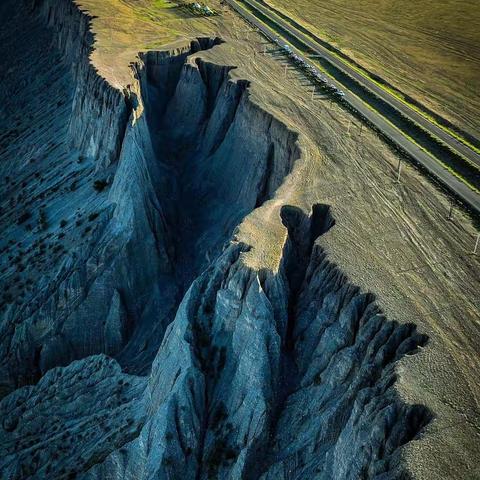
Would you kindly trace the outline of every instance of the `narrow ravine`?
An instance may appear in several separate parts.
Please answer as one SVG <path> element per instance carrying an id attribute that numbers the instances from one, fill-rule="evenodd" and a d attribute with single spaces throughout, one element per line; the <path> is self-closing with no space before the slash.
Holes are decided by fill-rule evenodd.
<path id="1" fill-rule="evenodd" d="M 230 240 L 233 232 L 246 215 L 272 197 L 299 156 L 295 134 L 249 101 L 248 82 L 231 80 L 229 74 L 232 68 L 207 63 L 200 58 L 190 57 L 199 51 L 220 44 L 220 39 L 201 38 L 192 42 L 190 48 L 178 55 L 150 52 L 142 56 L 142 63 L 135 67 L 140 89 L 140 104 L 144 110 L 137 135 L 149 136 L 153 154 L 148 160 L 149 175 L 155 170 L 158 181 L 152 183 L 161 214 L 161 229 L 153 232 L 168 265 L 163 275 L 161 287 L 176 291 L 174 295 L 162 299 L 162 309 L 169 312 L 163 322 L 163 330 L 173 318 L 179 303 L 195 278 L 209 265 L 213 263 Z M 128 344 L 118 357 L 122 365 L 132 372 L 146 372 L 162 340 L 163 332 L 159 329 L 156 341 L 152 337 L 151 318 L 139 324 L 133 338 L 135 346 Z M 133 350 L 145 341 L 141 337 L 149 337 L 149 356 L 142 355 L 140 368 L 136 364 L 138 356 Z M 284 150 L 286 136 L 288 151 Z"/>

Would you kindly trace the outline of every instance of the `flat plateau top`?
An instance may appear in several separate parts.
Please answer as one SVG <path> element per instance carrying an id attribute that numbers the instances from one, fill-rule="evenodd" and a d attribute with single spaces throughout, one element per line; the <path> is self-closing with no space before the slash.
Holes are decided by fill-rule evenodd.
<path id="1" fill-rule="evenodd" d="M 129 63 L 135 60 L 136 55 L 141 51 L 164 49 L 166 45 L 198 36 L 211 36 L 222 26 L 222 20 L 218 17 L 212 17 L 208 18 L 192 15 L 183 7 L 167 0 L 76 0 L 76 4 L 83 10 L 93 16 L 92 25 L 95 36 L 95 49 L 92 53 L 92 60 L 102 76 L 106 77 L 112 84 L 121 88 L 130 82 Z"/>

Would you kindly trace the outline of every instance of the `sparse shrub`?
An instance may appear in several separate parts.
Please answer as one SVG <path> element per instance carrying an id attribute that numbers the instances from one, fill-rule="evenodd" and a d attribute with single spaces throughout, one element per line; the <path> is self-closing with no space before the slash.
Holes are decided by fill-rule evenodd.
<path id="1" fill-rule="evenodd" d="M 95 212 L 93 213 L 91 213 L 88 217 L 88 221 L 90 221 L 90 222 L 95 220 L 99 215 L 99 213 Z"/>
<path id="2" fill-rule="evenodd" d="M 8 304 L 13 302 L 13 297 L 11 293 L 7 292 L 6 291 L 3 295 L 3 298 L 4 302 Z"/>
<path id="3" fill-rule="evenodd" d="M 19 225 L 25 222 L 31 218 L 32 216 L 31 212 L 27 211 L 26 211 L 18 218 L 17 223 Z"/>
<path id="4" fill-rule="evenodd" d="M 67 223 L 67 220 L 63 219 L 60 222 L 60 227 L 63 228 L 67 225 L 68 221 Z"/>
<path id="5" fill-rule="evenodd" d="M 101 192 L 107 187 L 108 183 L 106 180 L 95 180 L 93 185 L 94 189 L 98 192 Z"/>
<path id="6" fill-rule="evenodd" d="M 42 230 L 46 230 L 48 227 L 48 222 L 46 213 L 44 209 L 40 209 L 39 216 L 38 225 L 39 223 L 39 228 Z"/>

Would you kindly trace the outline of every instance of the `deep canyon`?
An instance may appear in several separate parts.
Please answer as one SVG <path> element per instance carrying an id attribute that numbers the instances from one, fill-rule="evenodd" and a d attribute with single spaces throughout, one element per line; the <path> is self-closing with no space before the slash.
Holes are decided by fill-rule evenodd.
<path id="1" fill-rule="evenodd" d="M 397 391 L 398 362 L 430 347 L 429 335 L 412 321 L 398 321 L 384 312 L 375 295 L 352 280 L 320 241 L 343 222 L 328 202 L 312 201 L 305 209 L 287 201 L 279 206 L 277 223 L 284 235 L 276 268 L 255 268 L 246 259 L 256 247 L 242 236 L 242 225 L 252 213 L 276 202 L 277 194 L 304 160 L 298 132 L 252 99 L 250 80 L 234 77 L 236 65 L 214 63 L 203 55 L 228 43 L 221 35 L 199 36 L 164 50 L 141 52 L 131 66 L 132 82 L 119 91 L 98 73 L 90 58 L 95 43 L 90 17 L 69 0 L 5 0 L 0 7 L 3 46 L 0 133 L 1 208 L 0 315 L 1 388 L 0 477 L 7 479 L 46 478 L 113 479 L 346 479 L 404 480 L 412 477 L 402 457 L 405 446 L 422 438 L 436 415 L 426 403 L 406 401 Z"/>

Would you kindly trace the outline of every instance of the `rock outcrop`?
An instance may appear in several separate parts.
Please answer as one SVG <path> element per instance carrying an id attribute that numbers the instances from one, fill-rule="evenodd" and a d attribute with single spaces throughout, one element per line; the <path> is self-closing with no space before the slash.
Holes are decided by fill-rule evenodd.
<path id="1" fill-rule="evenodd" d="M 427 341 L 414 327 L 385 319 L 372 294 L 360 291 L 328 258 L 317 240 L 335 224 L 327 205 L 313 205 L 310 213 L 285 205 L 280 214 L 287 235 L 278 271 L 252 269 L 242 260 L 250 247 L 237 238 L 235 229 L 250 212 L 272 198 L 301 156 L 296 134 L 250 99 L 248 81 L 231 79 L 232 66 L 214 65 L 197 53 L 222 43 L 220 38 L 198 38 L 173 51 L 140 53 L 131 86 L 121 93 L 98 76 L 88 59 L 93 41 L 88 19 L 70 0 L 34 1 L 18 8 L 9 0 L 0 9 L 9 18 L 8 49 L 13 50 L 13 39 L 25 48 L 17 68 L 28 64 L 35 81 L 17 86 L 17 97 L 5 100 L 5 112 L 22 111 L 16 131 L 1 125 L 0 167 L 5 179 L 1 193 L 11 205 L 1 211 L 2 245 L 1 280 L 5 293 L 0 314 L 3 399 L 0 404 L 0 477 L 5 478 L 266 479 L 404 479 L 407 475 L 400 460 L 401 446 L 415 438 L 432 417 L 423 405 L 405 405 L 395 392 L 395 362 Z M 14 35 L 20 28 L 38 31 L 38 45 L 27 45 L 27 37 Z M 5 78 L 12 88 L 18 76 L 14 69 Z"/>

